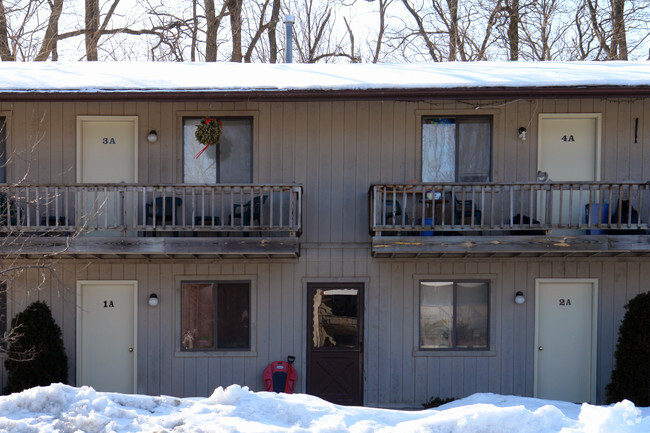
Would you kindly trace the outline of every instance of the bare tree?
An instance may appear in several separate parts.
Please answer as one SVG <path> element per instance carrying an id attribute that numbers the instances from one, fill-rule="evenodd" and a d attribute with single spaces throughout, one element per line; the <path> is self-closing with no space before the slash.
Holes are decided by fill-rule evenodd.
<path id="1" fill-rule="evenodd" d="M 8 33 L 7 19 L 7 15 L 4 4 L 3 0 L 0 0 L 0 59 L 3 61 L 16 61 L 15 56 L 9 44 Z"/>
<path id="2" fill-rule="evenodd" d="M 277 26 L 279 22 L 279 16 L 281 4 L 281 0 L 273 0 L 273 4 L 272 8 L 271 17 L 268 30 L 269 48 L 269 63 L 276 63 L 277 61 L 278 50 L 277 39 Z"/>
<path id="3" fill-rule="evenodd" d="M 226 0 L 226 4 L 229 12 L 232 43 L 232 52 L 230 60 L 232 62 L 242 62 L 242 6 L 243 0 Z"/>
<path id="4" fill-rule="evenodd" d="M 650 38 L 649 26 L 650 18 L 650 3 L 645 0 L 610 0 L 604 4 L 599 4 L 597 0 L 581 0 L 576 15 L 576 25 L 575 50 L 578 58 L 591 58 L 603 60 L 627 60 L 631 52 L 637 49 L 642 43 Z M 630 33 L 636 35 L 630 40 Z"/>
<path id="5" fill-rule="evenodd" d="M 37 61 L 45 61 L 52 53 L 52 60 L 56 61 L 58 57 L 56 49 L 57 41 L 56 37 L 58 34 L 58 23 L 61 16 L 64 2 L 63 0 L 54 0 L 53 3 L 50 3 L 52 11 L 50 15 L 49 21 L 41 47 L 37 55 L 34 60 Z"/>
<path id="6" fill-rule="evenodd" d="M 99 0 L 85 0 L 85 35 L 86 59 L 90 61 L 97 61 L 98 59 L 97 45 L 99 25 Z"/>
<path id="7" fill-rule="evenodd" d="M 209 62 L 217 62 L 217 50 L 218 46 L 217 41 L 218 30 L 221 24 L 222 19 L 227 15 L 227 2 L 224 1 L 219 14 L 216 14 L 216 12 L 214 0 L 204 0 L 206 21 L 206 37 L 205 60 Z"/>
<path id="8" fill-rule="evenodd" d="M 559 0 L 542 0 L 531 2 L 527 5 L 525 14 L 522 18 L 521 33 L 521 52 L 523 57 L 528 60 L 539 61 L 548 61 L 562 58 L 566 55 L 568 42 L 567 43 L 568 34 L 571 24 L 571 15 L 565 7 L 566 3 Z"/>

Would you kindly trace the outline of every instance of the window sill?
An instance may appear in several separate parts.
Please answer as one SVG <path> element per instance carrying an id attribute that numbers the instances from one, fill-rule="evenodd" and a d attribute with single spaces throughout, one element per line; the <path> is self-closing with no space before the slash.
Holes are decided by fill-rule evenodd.
<path id="1" fill-rule="evenodd" d="M 414 350 L 412 354 L 414 358 L 415 357 L 495 357 L 498 353 L 494 350 L 455 350 L 451 349 L 449 350 Z"/>
<path id="2" fill-rule="evenodd" d="M 239 351 L 181 351 L 177 350 L 174 354 L 175 357 L 186 358 L 184 357 L 193 358 L 205 358 L 226 357 L 239 358 L 248 357 L 257 357 L 257 351 L 247 351 L 245 350 Z"/>

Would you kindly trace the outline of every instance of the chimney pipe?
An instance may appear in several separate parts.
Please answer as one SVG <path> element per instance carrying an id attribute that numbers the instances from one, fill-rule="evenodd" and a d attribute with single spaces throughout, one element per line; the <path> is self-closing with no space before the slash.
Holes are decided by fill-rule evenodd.
<path id="1" fill-rule="evenodd" d="M 295 22 L 295 17 L 292 15 L 286 15 L 284 21 L 286 28 L 286 44 L 285 63 L 292 63 L 292 49 L 293 29 L 293 25 Z"/>

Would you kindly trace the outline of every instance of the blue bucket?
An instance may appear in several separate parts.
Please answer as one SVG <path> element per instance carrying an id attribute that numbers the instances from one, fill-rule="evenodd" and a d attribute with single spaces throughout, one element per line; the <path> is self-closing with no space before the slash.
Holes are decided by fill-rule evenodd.
<path id="1" fill-rule="evenodd" d="M 434 231 L 422 231 L 420 235 L 423 236 L 432 236 L 434 235 Z M 424 225 L 432 225 L 432 219 L 430 218 L 425 218 L 424 221 Z M 419 220 L 418 218 L 418 224 L 423 225 L 421 217 Z"/>
<path id="2" fill-rule="evenodd" d="M 587 223 L 592 225 L 600 223 L 608 223 L 609 208 L 609 204 L 604 202 L 600 210 L 600 204 L 591 204 L 592 215 L 590 215 L 590 206 L 588 203 L 585 207 L 585 219 Z M 586 233 L 589 234 L 606 234 L 608 230 L 587 230 Z M 599 217 L 598 219 L 597 214 Z"/>

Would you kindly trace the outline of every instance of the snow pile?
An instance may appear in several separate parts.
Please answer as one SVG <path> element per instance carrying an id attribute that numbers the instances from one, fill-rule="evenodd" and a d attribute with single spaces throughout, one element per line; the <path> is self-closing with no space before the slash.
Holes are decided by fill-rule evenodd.
<path id="1" fill-rule="evenodd" d="M 216 389 L 209 398 L 188 398 L 160 397 L 97 392 L 89 387 L 74 388 L 60 383 L 45 387 L 34 388 L 21 393 L 0 397 L 0 431 L 14 433 L 71 432 L 272 432 L 371 433 L 375 432 L 490 433 L 633 433 L 650 432 L 650 408 L 636 408 L 629 400 L 607 407 L 566 403 L 492 394 L 477 394 L 434 409 L 415 411 L 401 411 L 333 405 L 315 397 L 299 394 L 292 395 L 263 392 L 254 393 L 237 385 Z"/>
<path id="2" fill-rule="evenodd" d="M 0 68 L 0 91 L 15 92 L 28 92 L 35 91 L 54 92 L 195 91 L 204 92 L 355 90 L 390 89 L 439 89 L 493 87 L 606 86 L 650 86 L 650 62 L 613 61 L 609 62 L 455 62 L 400 64 L 241 64 L 229 62 L 211 63 L 149 62 L 3 62 Z"/>

